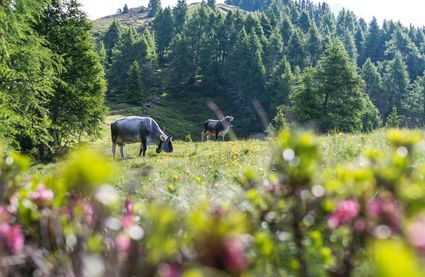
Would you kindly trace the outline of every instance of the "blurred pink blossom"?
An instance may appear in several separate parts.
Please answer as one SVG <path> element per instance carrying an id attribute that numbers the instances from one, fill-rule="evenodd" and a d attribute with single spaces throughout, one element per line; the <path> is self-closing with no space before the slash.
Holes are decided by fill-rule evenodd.
<path id="1" fill-rule="evenodd" d="M 391 197 L 389 198 L 378 198 L 374 199 L 367 204 L 367 211 L 369 215 L 373 218 L 377 219 L 387 225 L 393 230 L 400 230 L 401 211 L 395 200 Z"/>
<path id="2" fill-rule="evenodd" d="M 181 271 L 179 267 L 175 265 L 165 264 L 161 264 L 158 271 L 159 271 L 159 276 L 162 277 L 180 277 L 181 275 Z"/>
<path id="3" fill-rule="evenodd" d="M 125 201 L 125 214 L 133 214 L 133 203 L 128 197 Z"/>
<path id="4" fill-rule="evenodd" d="M 130 248 L 131 244 L 131 240 L 128 235 L 127 235 L 124 233 L 120 233 L 116 238 L 115 240 L 116 246 L 119 252 L 128 252 Z"/>
<path id="5" fill-rule="evenodd" d="M 29 199 L 35 202 L 40 205 L 44 205 L 51 201 L 54 197 L 54 195 L 53 191 L 46 188 L 44 184 L 38 184 L 36 190 L 36 191 L 30 193 L 29 195 Z"/>
<path id="6" fill-rule="evenodd" d="M 1 224 L 0 225 L 0 242 L 4 244 L 11 253 L 15 254 L 21 251 L 24 245 L 24 237 L 21 229 L 19 225 L 12 225 L 6 222 L 5 222 Z"/>
<path id="7" fill-rule="evenodd" d="M 94 211 L 92 203 L 88 200 L 83 200 L 83 204 L 82 202 L 84 213 L 84 220 L 88 225 L 92 224 L 94 220 L 93 215 L 94 215 Z"/>
<path id="8" fill-rule="evenodd" d="M 423 254 L 425 254 L 425 214 L 422 215 L 418 217 L 409 225 L 408 224 L 407 232 L 408 238 L 411 243 L 417 250 Z"/>
<path id="9" fill-rule="evenodd" d="M 133 213 L 133 204 L 131 200 L 127 198 L 124 205 L 125 208 L 122 219 L 122 225 L 124 229 L 125 229 L 131 226 L 135 221 L 135 217 Z"/>
<path id="10" fill-rule="evenodd" d="M 222 256 L 222 260 L 225 267 L 231 271 L 238 272 L 242 271 L 248 267 L 248 261 L 245 252 L 245 245 L 240 237 L 231 237 L 226 239 L 224 245 Z"/>
<path id="11" fill-rule="evenodd" d="M 0 223 L 9 221 L 10 217 L 10 214 L 6 207 L 2 206 L 0 206 Z"/>
<path id="12" fill-rule="evenodd" d="M 122 219 L 122 225 L 124 229 L 126 229 L 131 226 L 135 222 L 135 218 L 134 215 L 130 214 L 126 214 L 128 215 L 124 215 Z"/>
<path id="13" fill-rule="evenodd" d="M 329 227 L 334 228 L 338 227 L 344 224 L 349 222 L 359 214 L 360 208 L 359 204 L 354 200 L 343 200 L 345 201 L 340 201 L 337 205 L 336 209 L 333 212 L 328 219 L 328 223 Z"/>

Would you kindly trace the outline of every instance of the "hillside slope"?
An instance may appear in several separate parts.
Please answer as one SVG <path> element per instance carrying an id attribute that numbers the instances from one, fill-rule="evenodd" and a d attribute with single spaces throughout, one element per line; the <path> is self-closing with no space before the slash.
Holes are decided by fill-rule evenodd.
<path id="1" fill-rule="evenodd" d="M 94 28 L 94 32 L 95 36 L 99 36 L 106 31 L 111 23 L 116 20 L 128 27 L 132 26 L 140 33 L 145 29 L 154 18 L 149 16 L 147 11 L 140 12 L 144 7 L 137 7 L 129 9 L 128 13 L 123 13 L 110 15 L 97 19 L 93 21 Z M 225 13 L 229 10 L 233 10 L 237 8 L 234 6 L 223 4 L 217 4 L 218 9 L 224 13 Z M 189 5 L 189 11 L 195 8 L 201 4 L 199 3 L 193 3 Z"/>

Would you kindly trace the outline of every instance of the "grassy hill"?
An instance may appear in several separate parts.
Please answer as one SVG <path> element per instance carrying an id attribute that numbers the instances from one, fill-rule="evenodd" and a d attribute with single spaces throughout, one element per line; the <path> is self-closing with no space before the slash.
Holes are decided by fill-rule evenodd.
<path id="1" fill-rule="evenodd" d="M 93 21 L 94 26 L 94 30 L 95 36 L 99 36 L 106 31 L 111 23 L 115 20 L 120 21 L 123 25 L 127 26 L 131 26 L 135 28 L 138 32 L 142 32 L 144 28 L 146 28 L 153 19 L 152 17 L 148 17 L 148 11 L 141 11 L 143 7 L 137 7 L 135 8 L 131 8 L 128 13 L 123 13 L 111 15 L 100 18 Z M 237 8 L 229 5 L 221 4 L 217 4 L 218 9 L 224 13 L 231 9 L 233 10 Z M 199 3 L 193 3 L 189 5 L 189 12 L 201 4 Z"/>

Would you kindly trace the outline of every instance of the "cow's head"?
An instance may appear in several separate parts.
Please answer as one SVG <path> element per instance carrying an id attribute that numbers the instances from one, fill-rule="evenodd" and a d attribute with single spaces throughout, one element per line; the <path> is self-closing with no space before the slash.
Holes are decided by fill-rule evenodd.
<path id="1" fill-rule="evenodd" d="M 230 127 L 233 127 L 232 123 L 234 119 L 234 117 L 232 116 L 226 116 L 224 119 L 225 123 L 226 121 L 229 126 L 230 124 Z"/>
<path id="2" fill-rule="evenodd" d="M 173 137 L 160 136 L 160 141 L 157 149 L 156 150 L 157 153 L 159 153 L 163 150 L 165 151 L 163 152 L 169 153 L 173 152 L 173 148 L 172 144 L 173 140 Z"/>

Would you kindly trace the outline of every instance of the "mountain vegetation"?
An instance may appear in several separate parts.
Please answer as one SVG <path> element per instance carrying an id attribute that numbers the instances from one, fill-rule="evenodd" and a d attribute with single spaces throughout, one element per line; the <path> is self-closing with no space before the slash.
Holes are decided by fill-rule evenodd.
<path id="1" fill-rule="evenodd" d="M 287 124 L 313 126 L 321 132 L 338 131 L 348 132 L 369 131 L 385 125 L 396 108 L 401 127 L 420 127 L 424 125 L 424 91 L 423 82 L 425 66 L 425 29 L 412 26 L 407 27 L 397 22 L 385 20 L 381 27 L 375 17 L 369 23 L 344 8 L 338 15 L 334 15 L 326 3 L 315 4 L 307 0 L 261 1 L 228 1 L 227 5 L 237 5 L 240 10 L 224 5 L 217 5 L 214 1 L 188 6 L 184 0 L 180 0 L 175 7 L 160 9 L 145 31 L 138 33 L 132 28 L 115 21 L 104 35 L 99 37 L 100 42 L 105 44 L 109 59 L 108 72 L 108 99 L 125 99 L 126 89 L 119 85 L 115 80 L 127 80 L 115 72 L 127 72 L 133 62 L 131 51 L 123 50 L 132 43 L 128 39 L 129 34 L 141 40 L 148 33 L 155 41 L 148 50 L 138 51 L 141 68 L 142 84 L 146 92 L 145 102 L 153 99 L 162 91 L 166 91 L 168 98 L 178 102 L 181 97 L 194 98 L 207 97 L 238 119 L 235 129 L 242 137 L 265 131 L 263 115 L 270 120 L 283 113 Z M 118 30 L 123 36 L 111 42 L 109 34 Z M 142 61 L 147 53 L 152 53 L 146 61 Z"/>

